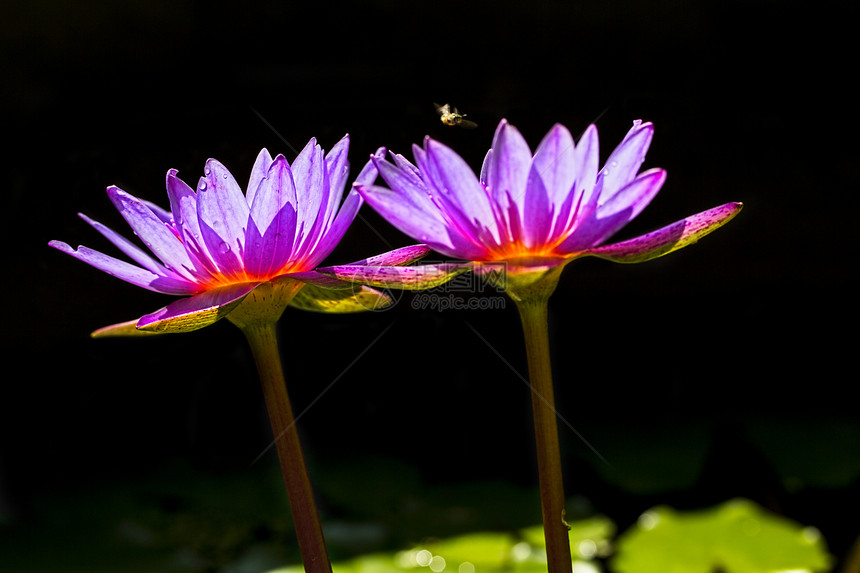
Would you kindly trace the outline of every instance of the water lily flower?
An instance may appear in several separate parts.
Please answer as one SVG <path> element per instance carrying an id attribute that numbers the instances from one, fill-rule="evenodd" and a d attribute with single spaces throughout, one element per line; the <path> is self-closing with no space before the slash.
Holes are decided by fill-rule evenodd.
<path id="1" fill-rule="evenodd" d="M 272 290 L 281 304 L 328 312 L 351 312 L 389 305 L 388 295 L 364 286 L 353 289 L 349 284 L 321 275 L 313 270 L 336 247 L 364 201 L 354 188 L 339 205 L 349 170 L 347 159 L 349 140 L 347 135 L 327 155 L 312 138 L 290 165 L 282 154 L 273 159 L 265 148 L 257 156 L 245 194 L 229 171 L 218 161 L 209 159 L 195 188 L 183 182 L 174 168 L 167 172 L 166 183 L 170 209 L 166 210 L 113 186 L 107 188 L 109 198 L 154 257 L 113 230 L 83 215 L 79 215 L 137 264 L 130 263 L 80 245 L 77 251 L 62 241 L 50 241 L 50 245 L 126 282 L 164 294 L 187 296 L 157 311 L 131 321 L 96 330 L 94 337 L 189 331 L 205 327 L 230 314 L 253 290 Z M 353 263 L 357 265 L 403 265 L 421 257 L 429 249 L 419 244 Z M 376 177 L 376 168 L 368 163 L 355 181 L 369 185 Z"/>
<path id="2" fill-rule="evenodd" d="M 168 170 L 166 183 L 170 207 L 168 211 L 113 186 L 107 189 L 108 196 L 153 257 L 131 241 L 98 222 L 80 215 L 136 265 L 82 246 L 76 249 L 61 241 L 50 241 L 50 245 L 126 282 L 164 294 L 185 296 L 157 311 L 134 320 L 102 328 L 92 334 L 96 337 L 186 332 L 202 328 L 224 318 L 237 325 L 248 340 L 257 365 L 305 569 L 312 573 L 331 573 L 331 568 L 285 382 L 277 342 L 276 323 L 287 306 L 326 312 L 353 312 L 382 307 L 392 303 L 387 295 L 369 287 L 352 285 L 317 273 L 314 268 L 334 249 L 355 217 L 364 200 L 354 188 L 340 204 L 348 174 L 348 137 L 344 137 L 327 155 L 313 138 L 290 165 L 282 154 L 273 159 L 265 148 L 258 155 L 245 193 L 228 170 L 219 162 L 210 158 L 195 188 L 178 179 L 176 170 Z M 429 249 L 423 245 L 414 245 L 355 262 L 355 266 L 406 265 L 425 255 Z M 356 179 L 360 184 L 372 185 L 378 173 L 373 163 L 368 163 Z"/>
<path id="3" fill-rule="evenodd" d="M 355 186 L 369 204 L 398 229 L 443 254 L 475 263 L 476 272 L 487 274 L 491 280 L 498 280 L 498 270 L 504 268 L 507 290 L 513 297 L 548 271 L 560 269 L 577 258 L 592 256 L 623 263 L 639 263 L 656 258 L 687 246 L 729 221 L 743 208 L 741 203 L 728 203 L 691 216 L 644 235 L 612 244 L 604 243 L 640 213 L 656 195 L 666 179 L 666 171 L 656 168 L 639 172 L 655 130 L 651 122 L 637 121 L 600 168 L 597 128 L 589 125 L 577 144 L 565 126 L 555 124 L 533 153 L 517 129 L 502 119 L 478 177 L 454 150 L 428 137 L 423 147 L 413 146 L 414 164 L 399 154 L 393 154 L 391 163 L 378 154 L 371 159 L 390 188 L 359 182 Z M 389 275 L 416 273 L 416 269 L 373 269 L 344 265 L 320 269 L 324 273 L 344 279 L 367 280 L 366 285 L 398 285 Z"/>
<path id="4" fill-rule="evenodd" d="M 501 120 L 478 176 L 457 153 L 436 140 L 425 138 L 423 147 L 413 146 L 414 164 L 396 153 L 389 162 L 379 153 L 371 159 L 389 188 L 362 182 L 355 186 L 368 203 L 400 231 L 448 256 L 467 260 L 459 265 L 472 268 L 492 283 L 504 288 L 517 305 L 524 333 L 529 370 L 549 573 L 571 573 L 571 564 L 554 399 L 547 328 L 547 304 L 563 268 L 572 261 L 589 255 L 621 263 L 641 263 L 683 248 L 728 222 L 742 209 L 742 203 L 728 203 L 691 216 L 647 234 L 611 244 L 605 242 L 640 213 L 657 194 L 667 177 L 663 169 L 640 170 L 653 137 L 653 124 L 638 120 L 600 168 L 597 128 L 591 124 L 576 144 L 567 128 L 555 124 L 533 153 L 521 134 L 505 120 Z M 372 285 L 418 288 L 424 285 L 413 278 L 421 273 L 420 267 L 407 269 L 343 265 L 317 269 L 325 275 Z"/>

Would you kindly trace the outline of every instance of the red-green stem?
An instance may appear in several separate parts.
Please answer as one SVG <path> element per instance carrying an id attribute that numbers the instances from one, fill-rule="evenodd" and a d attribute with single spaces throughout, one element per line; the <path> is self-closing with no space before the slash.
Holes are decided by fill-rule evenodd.
<path id="1" fill-rule="evenodd" d="M 572 564 L 568 531 L 569 527 L 565 520 L 565 501 L 550 359 L 547 317 L 547 297 L 536 297 L 526 300 L 518 300 L 517 304 L 523 328 L 528 362 L 529 378 L 531 386 L 541 501 L 549 573 L 572 573 Z"/>
<path id="2" fill-rule="evenodd" d="M 305 571 L 309 573 L 328 573 L 332 571 L 310 482 L 286 387 L 274 323 L 256 323 L 242 328 L 252 350 L 259 374 L 288 497 Z"/>

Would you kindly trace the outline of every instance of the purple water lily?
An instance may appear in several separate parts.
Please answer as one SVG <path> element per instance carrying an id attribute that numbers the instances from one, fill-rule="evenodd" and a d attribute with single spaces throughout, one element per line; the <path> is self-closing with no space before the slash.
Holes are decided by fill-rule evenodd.
<path id="1" fill-rule="evenodd" d="M 588 255 L 625 263 L 643 262 L 685 247 L 729 221 L 743 206 L 735 201 L 694 215 L 645 235 L 613 244 L 603 244 L 641 212 L 663 186 L 667 172 L 657 168 L 639 172 L 653 136 L 653 123 L 637 121 L 600 168 L 597 129 L 593 124 L 587 128 L 577 144 L 565 126 L 554 125 L 533 154 L 521 133 L 505 120 L 500 121 L 478 177 L 452 149 L 428 137 L 423 147 L 413 146 L 414 164 L 399 154 L 392 154 L 390 163 L 379 153 L 371 159 L 389 188 L 358 181 L 355 187 L 370 205 L 401 231 L 445 255 L 479 263 L 475 268 L 479 273 L 505 265 L 508 276 L 547 270 Z M 348 265 L 321 269 L 328 274 L 348 279 L 371 278 L 381 270 L 352 268 Z M 366 284 L 392 284 L 397 282 L 387 276 Z M 387 274 L 416 273 L 415 269 L 406 270 L 388 269 Z"/>
<path id="2" fill-rule="evenodd" d="M 128 336 L 197 330 L 225 317 L 239 328 L 247 339 L 256 362 L 305 569 L 310 573 L 331 573 L 330 562 L 286 386 L 277 341 L 276 324 L 287 305 L 324 312 L 353 312 L 382 307 L 392 303 L 388 296 L 364 285 L 356 286 L 317 273 L 313 269 L 334 249 L 355 217 L 364 200 L 353 188 L 340 204 L 348 173 L 348 136 L 344 138 L 326 155 L 313 138 L 290 165 L 282 154 L 273 159 L 265 148 L 258 154 L 245 194 L 227 168 L 210 158 L 195 189 L 178 179 L 176 169 L 167 172 L 168 211 L 112 186 L 107 191 L 111 200 L 154 257 L 121 235 L 84 215 L 80 216 L 137 264 L 133 264 L 82 246 L 76 250 L 61 241 L 51 241 L 50 245 L 129 283 L 164 294 L 185 296 L 160 310 L 134 320 L 96 330 L 92 336 Z M 354 266 L 393 266 L 407 264 L 425 255 L 430 248 L 418 244 L 359 261 Z M 358 182 L 372 185 L 378 173 L 373 163 L 368 163 L 357 177 Z"/>
<path id="3" fill-rule="evenodd" d="M 265 148 L 258 154 L 245 194 L 227 168 L 215 159 L 209 159 L 195 189 L 181 180 L 173 168 L 166 175 L 169 211 L 135 197 L 115 186 L 108 187 L 107 195 L 154 257 L 121 235 L 84 215 L 79 215 L 137 264 L 133 264 L 82 246 L 75 250 L 62 241 L 51 241 L 50 245 L 124 281 L 164 294 L 188 296 L 142 318 L 102 329 L 95 335 L 133 334 L 140 330 L 154 332 L 178 332 L 199 329 L 227 315 L 246 297 L 263 283 L 289 284 L 289 304 L 312 310 L 344 312 L 380 307 L 390 302 L 386 295 L 364 286 L 355 291 L 346 284 L 321 275 L 313 270 L 336 246 L 355 217 L 364 200 L 354 188 L 340 205 L 349 169 L 347 158 L 349 138 L 345 135 L 327 155 L 312 138 L 290 165 L 282 154 L 273 159 Z M 418 244 L 354 263 L 359 266 L 368 264 L 401 265 L 417 259 L 429 250 Z M 378 170 L 369 163 L 357 177 L 357 183 L 372 184 Z"/>

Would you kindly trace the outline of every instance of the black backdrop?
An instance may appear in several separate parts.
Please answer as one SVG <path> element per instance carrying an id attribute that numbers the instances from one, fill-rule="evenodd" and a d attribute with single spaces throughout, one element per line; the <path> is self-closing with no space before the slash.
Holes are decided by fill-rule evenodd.
<path id="1" fill-rule="evenodd" d="M 243 182 L 261 146 L 290 158 L 314 135 L 326 150 L 348 132 L 353 175 L 380 144 L 404 153 L 427 133 L 451 145 L 477 168 L 502 117 L 518 127 L 533 147 L 556 121 L 577 133 L 596 120 L 605 156 L 637 117 L 655 122 L 657 132 L 645 166 L 666 168 L 670 176 L 659 196 L 619 237 L 630 237 L 724 202 L 743 201 L 746 207 L 735 221 L 694 247 L 648 264 L 629 266 L 584 259 L 567 268 L 550 307 L 559 411 L 621 473 L 633 474 L 649 459 L 623 464 L 650 442 L 704 434 L 679 450 L 706 460 L 694 489 L 635 497 L 606 485 L 601 462 L 573 432 L 562 432 L 570 491 L 583 493 L 623 523 L 657 500 L 697 506 L 744 494 L 760 501 L 777 494 L 790 517 L 821 527 L 836 552 L 844 551 L 854 532 L 839 522 L 840 507 L 857 502 L 857 487 L 789 496 L 746 430 L 752 422 L 802 428 L 856 418 L 853 366 L 857 187 L 854 125 L 856 54 L 849 30 L 857 14 L 838 3 L 747 1 L 398 3 L 378 0 L 341 6 L 306 3 L 146 2 L 97 5 L 42 1 L 7 8 L 2 24 L 4 174 L 4 378 L 0 412 L 0 465 L 6 503 L 19 516 L 43 492 L 138 474 L 174 458 L 190 459 L 205 471 L 248 465 L 267 443 L 267 424 L 250 358 L 238 331 L 226 322 L 200 332 L 148 340 L 89 340 L 90 330 L 158 309 L 169 298 L 127 285 L 46 247 L 51 238 L 111 251 L 109 245 L 74 215 L 79 210 L 125 233 L 126 227 L 103 193 L 109 183 L 165 205 L 163 174 L 172 167 L 194 182 L 207 158 L 216 157 Z M 317 463 L 372 454 L 404 459 L 439 487 L 453 480 L 498 479 L 533 484 L 528 390 L 507 364 L 525 373 L 521 336 L 514 305 L 493 311 L 412 309 L 415 295 L 394 293 L 400 302 L 387 312 L 340 317 L 289 311 L 280 323 L 291 394 L 298 411 L 325 393 L 300 421 L 307 448 Z M 345 262 L 411 242 L 366 207 L 328 262 Z M 442 127 L 432 107 L 433 101 L 454 103 L 480 126 L 470 131 Z M 828 444 L 796 445 L 801 454 Z"/>

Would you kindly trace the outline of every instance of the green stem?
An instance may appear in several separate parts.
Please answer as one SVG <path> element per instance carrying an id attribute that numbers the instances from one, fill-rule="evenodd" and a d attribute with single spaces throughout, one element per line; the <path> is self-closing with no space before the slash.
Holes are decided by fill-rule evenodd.
<path id="1" fill-rule="evenodd" d="M 256 362 L 288 497 L 305 571 L 309 573 L 328 573 L 332 571 L 310 482 L 286 387 L 278 346 L 275 323 L 264 322 L 246 325 L 241 328 L 249 343 Z"/>
<path id="2" fill-rule="evenodd" d="M 547 317 L 548 296 L 516 301 L 524 332 L 531 389 L 541 500 L 549 573 L 572 573 L 572 566 L 568 529 L 565 517 L 565 501 L 550 359 Z"/>

